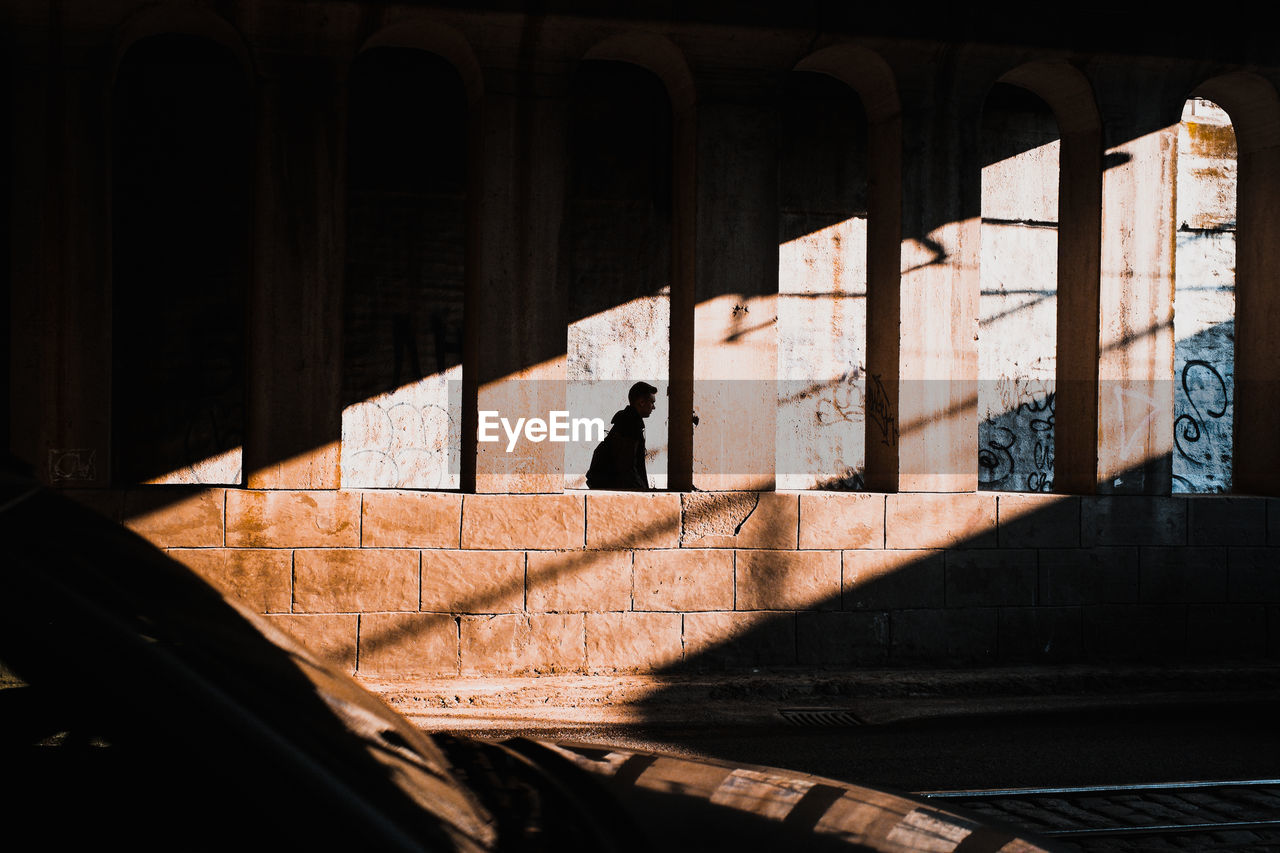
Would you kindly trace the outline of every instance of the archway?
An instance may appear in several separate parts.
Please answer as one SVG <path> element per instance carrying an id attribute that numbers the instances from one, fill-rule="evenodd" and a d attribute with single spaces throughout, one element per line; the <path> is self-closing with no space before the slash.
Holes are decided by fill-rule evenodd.
<path id="1" fill-rule="evenodd" d="M 112 173 L 113 349 L 112 426 L 114 479 L 119 482 L 239 484 L 243 479 L 241 440 L 244 422 L 245 300 L 249 273 L 252 212 L 252 100 L 244 71 L 231 50 L 203 37 L 156 34 L 132 44 L 119 63 L 112 98 L 113 169 Z"/>
<path id="2" fill-rule="evenodd" d="M 1177 226 L 1174 299 L 1174 450 L 1172 458 L 1172 487 L 1174 492 L 1223 492 L 1231 490 L 1234 410 L 1237 143 L 1229 114 L 1217 104 L 1203 97 L 1187 100 L 1179 126 L 1175 193 Z"/>
<path id="3" fill-rule="evenodd" d="M 567 336 L 568 409 L 576 417 L 608 418 L 626 404 L 628 387 L 640 379 L 658 386 L 659 406 L 647 422 L 648 476 L 655 489 L 667 487 L 671 333 L 673 116 L 666 87 L 658 75 L 628 61 L 584 60 L 575 73 L 570 94 L 566 201 L 561 243 L 561 281 L 568 293 L 570 320 Z M 593 446 L 590 439 L 566 444 L 566 487 L 583 488 Z"/>
<path id="4" fill-rule="evenodd" d="M 1057 367 L 1058 213 L 1061 137 L 1053 111 L 1045 101 L 1024 87 L 996 82 L 985 101 L 982 125 L 982 199 L 978 399 L 979 421 L 979 489 L 1009 491 L 1052 491 L 1054 470 L 1054 413 Z"/>
<path id="5" fill-rule="evenodd" d="M 341 476 L 345 487 L 455 489 L 460 487 L 462 432 L 462 362 L 467 240 L 468 100 L 462 78 L 452 64 L 432 53 L 414 48 L 386 46 L 367 49 L 353 63 L 349 85 L 343 397 Z"/>
<path id="6" fill-rule="evenodd" d="M 797 71 L 790 74 L 782 97 L 779 146 L 778 399 L 776 486 L 781 489 L 858 489 L 864 487 L 865 444 L 868 186 L 868 120 L 857 94 L 841 80 L 824 73 Z"/>

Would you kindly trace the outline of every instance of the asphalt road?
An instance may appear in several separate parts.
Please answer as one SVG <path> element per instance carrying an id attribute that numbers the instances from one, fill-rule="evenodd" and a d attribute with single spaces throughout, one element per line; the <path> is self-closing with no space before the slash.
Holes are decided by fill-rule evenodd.
<path id="1" fill-rule="evenodd" d="M 467 731 L 472 736 L 500 738 L 515 736 L 575 742 L 790 769 L 899 793 L 982 791 L 977 797 L 938 801 L 958 804 L 979 818 L 1037 834 L 1054 825 L 1103 827 L 1101 836 L 1070 834 L 1054 841 L 1061 849 L 1086 853 L 1183 853 L 1188 850 L 1213 850 L 1219 853 L 1270 853 L 1280 849 L 1276 785 L 1243 793 L 1230 813 L 1204 804 L 1233 793 L 1225 788 L 1185 794 L 1149 791 L 1073 794 L 1008 798 L 990 794 L 991 790 L 1160 785 L 1171 783 L 1280 779 L 1280 700 L 1267 696 L 1230 701 L 1118 702 L 1114 705 L 1034 710 L 1024 701 L 995 711 L 988 702 L 975 709 L 952 704 L 948 713 L 924 713 L 906 697 L 899 708 L 881 703 L 874 722 L 866 719 L 851 725 L 799 726 L 786 723 L 780 714 L 776 724 L 760 724 L 769 714 L 757 714 L 749 724 L 658 725 L 536 726 Z M 1260 825 L 1195 831 L 1112 833 L 1111 829 L 1136 824 L 1182 826 L 1221 818 Z M 830 722 L 840 716 L 818 714 L 816 720 Z"/>
<path id="2" fill-rule="evenodd" d="M 519 727 L 467 733 L 498 738 L 512 736 L 584 742 L 790 769 L 889 790 L 915 792 L 942 790 L 1133 784 L 1280 777 L 1280 702 L 1269 699 L 1260 701 L 1188 703 L 1089 709 L 969 713 L 839 727 L 800 727 L 786 724 L 780 716 L 778 725 L 753 725 Z"/>

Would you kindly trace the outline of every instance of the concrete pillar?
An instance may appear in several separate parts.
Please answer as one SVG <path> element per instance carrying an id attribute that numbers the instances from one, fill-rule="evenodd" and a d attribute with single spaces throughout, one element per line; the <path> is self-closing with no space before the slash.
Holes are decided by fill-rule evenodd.
<path id="1" fill-rule="evenodd" d="M 1118 118 L 1107 127 L 1102 192 L 1102 228 L 1100 288 L 1098 490 L 1105 493 L 1166 494 L 1170 491 L 1173 396 L 1173 344 L 1172 309 L 1174 241 L 1174 191 L 1177 114 L 1168 122 L 1151 109 L 1134 109 L 1126 119 Z M 1141 92 L 1129 89 L 1135 103 Z"/>
<path id="2" fill-rule="evenodd" d="M 1280 397 L 1280 338 L 1275 331 L 1280 327 L 1280 288 L 1275 280 L 1280 264 L 1280 218 L 1274 204 L 1280 193 L 1280 144 L 1274 143 L 1263 149 L 1241 150 L 1237 168 L 1239 179 L 1237 221 L 1235 382 L 1232 491 L 1244 494 L 1280 495 L 1280 442 L 1276 442 L 1274 404 Z"/>
<path id="3" fill-rule="evenodd" d="M 901 255 L 903 242 L 902 145 L 902 119 L 895 106 L 889 114 L 873 118 L 868 134 L 868 245 L 867 268 L 866 390 L 864 396 L 865 428 L 864 480 L 868 489 L 895 493 L 899 488 L 899 356 L 901 348 Z"/>
<path id="4" fill-rule="evenodd" d="M 341 337 L 344 215 L 341 69 L 329 59 L 282 56 L 263 59 L 261 66 L 257 190 L 255 218 L 254 280 L 249 307 L 249 346 L 245 461 L 249 487 L 261 489 L 337 488 L 339 484 L 339 446 L 341 423 Z"/>
<path id="5" fill-rule="evenodd" d="M 953 102 L 944 107 L 916 109 L 903 115 L 902 138 L 915 140 L 902 154 L 900 277 L 895 288 L 882 263 L 891 251 L 884 243 L 893 228 L 877 229 L 877 186 L 870 187 L 871 249 L 869 261 L 867 436 L 868 487 L 892 491 L 971 491 L 977 488 L 977 343 L 980 171 L 976 148 L 978 111 Z M 875 127 L 871 138 L 872 174 L 877 173 L 879 152 Z"/>
<path id="6" fill-rule="evenodd" d="M 668 489 L 675 491 L 691 491 L 693 486 L 694 426 L 691 413 L 695 410 L 694 387 L 697 237 L 697 129 L 696 112 L 692 100 L 673 100 L 673 134 L 672 256 L 669 385 L 669 402 L 671 414 L 668 429 Z"/>
<path id="7" fill-rule="evenodd" d="M 1054 491 L 1071 494 L 1091 494 L 1096 491 L 1098 463 L 1098 351 L 1100 235 L 1101 223 L 1101 160 L 1100 129 L 1096 124 L 1077 130 L 1064 123 L 1062 136 L 1059 207 L 1057 351 L 1056 355 Z"/>
<path id="8" fill-rule="evenodd" d="M 12 449 L 45 482 L 73 487 L 98 487 L 110 484 L 111 331 L 109 225 L 107 190 L 107 119 L 105 114 L 102 57 L 97 51 L 78 51 L 62 42 L 62 31 L 55 26 L 42 34 L 48 42 L 15 45 L 12 85 L 13 134 L 11 263 L 12 277 Z"/>
<path id="9" fill-rule="evenodd" d="M 482 114 L 482 198 L 478 230 L 482 251 L 473 302 L 484 315 L 474 354 L 478 410 L 496 412 L 514 424 L 517 418 L 547 418 L 550 411 L 565 409 L 567 301 L 558 284 L 557 253 L 564 195 L 566 110 L 565 76 L 526 69 L 515 75 L 494 72 L 486 82 Z M 476 443 L 475 491 L 485 493 L 561 492 L 564 487 L 564 443 L 519 440 L 509 453 L 505 434 L 501 441 Z"/>
<path id="10" fill-rule="evenodd" d="M 776 410 L 777 341 L 776 318 L 778 256 L 775 81 L 767 76 L 725 75 L 701 86 L 698 116 L 696 306 L 694 320 L 694 408 L 699 419 L 693 435 L 693 486 L 703 490 L 770 489 L 774 486 Z"/>

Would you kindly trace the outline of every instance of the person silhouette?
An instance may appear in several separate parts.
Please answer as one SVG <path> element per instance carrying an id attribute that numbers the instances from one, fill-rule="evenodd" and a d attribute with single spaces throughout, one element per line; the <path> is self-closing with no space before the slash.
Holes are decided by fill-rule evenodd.
<path id="1" fill-rule="evenodd" d="M 644 422 L 656 408 L 657 387 L 642 381 L 634 384 L 628 392 L 628 406 L 612 415 L 612 428 L 595 450 L 587 474 L 587 484 L 589 489 L 604 489 L 649 491 L 650 487 L 646 468 Z"/>

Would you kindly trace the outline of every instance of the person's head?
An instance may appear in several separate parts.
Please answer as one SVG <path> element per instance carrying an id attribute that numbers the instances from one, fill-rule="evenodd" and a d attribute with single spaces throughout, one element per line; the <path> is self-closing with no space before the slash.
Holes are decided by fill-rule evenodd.
<path id="1" fill-rule="evenodd" d="M 628 402 L 643 418 L 647 418 L 653 412 L 656 405 L 656 396 L 658 389 L 650 384 L 642 381 L 634 384 L 630 389 L 628 395 Z"/>

